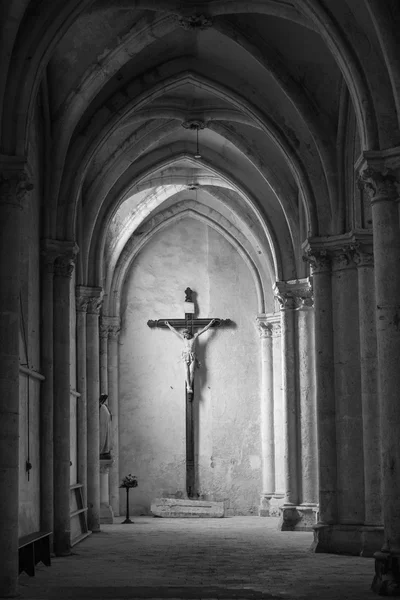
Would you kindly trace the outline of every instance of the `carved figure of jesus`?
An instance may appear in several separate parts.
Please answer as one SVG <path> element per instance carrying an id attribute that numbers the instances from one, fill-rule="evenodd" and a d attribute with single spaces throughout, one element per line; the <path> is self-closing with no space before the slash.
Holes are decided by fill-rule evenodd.
<path id="1" fill-rule="evenodd" d="M 181 333 L 174 328 L 168 321 L 165 321 L 165 325 L 181 339 L 183 340 L 184 346 L 182 353 L 182 359 L 185 364 L 185 368 L 186 388 L 188 393 L 193 393 L 194 370 L 196 365 L 196 358 L 195 347 L 197 338 L 211 327 L 218 319 L 212 319 L 208 325 L 198 332 L 193 335 L 189 329 L 184 329 Z"/>

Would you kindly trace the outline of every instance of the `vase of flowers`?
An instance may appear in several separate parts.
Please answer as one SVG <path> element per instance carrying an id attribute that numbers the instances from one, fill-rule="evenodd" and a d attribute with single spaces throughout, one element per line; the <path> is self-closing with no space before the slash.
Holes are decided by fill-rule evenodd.
<path id="1" fill-rule="evenodd" d="M 123 524 L 132 524 L 133 522 L 129 516 L 129 489 L 139 486 L 138 485 L 137 477 L 130 474 L 122 478 L 122 484 L 118 487 L 126 489 L 126 518 L 123 522 Z"/>

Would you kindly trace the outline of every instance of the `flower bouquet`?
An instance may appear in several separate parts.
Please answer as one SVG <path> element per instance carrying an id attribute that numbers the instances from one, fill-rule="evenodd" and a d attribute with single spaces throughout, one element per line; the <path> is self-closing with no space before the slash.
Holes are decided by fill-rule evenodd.
<path id="1" fill-rule="evenodd" d="M 123 524 L 132 524 L 133 522 L 129 516 L 129 491 L 130 489 L 138 486 L 137 476 L 130 474 L 123 478 L 120 487 L 126 489 L 126 518 L 123 522 Z"/>

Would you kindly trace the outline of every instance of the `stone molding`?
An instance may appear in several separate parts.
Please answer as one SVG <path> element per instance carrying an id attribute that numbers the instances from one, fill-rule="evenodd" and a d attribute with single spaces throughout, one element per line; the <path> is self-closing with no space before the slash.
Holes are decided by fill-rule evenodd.
<path id="1" fill-rule="evenodd" d="M 313 298 L 312 283 L 310 278 L 306 278 L 304 279 L 291 280 L 286 282 L 282 281 L 276 282 L 274 289 L 274 293 L 280 305 L 280 310 L 298 310 L 312 308 L 313 306 Z"/>
<path id="2" fill-rule="evenodd" d="M 30 173 L 25 159 L 20 157 L 12 156 L 0 155 L 0 204 L 10 204 L 21 209 L 23 208 L 23 202 L 28 192 L 32 191 L 34 187 L 32 183 L 32 177 Z"/>
<path id="3" fill-rule="evenodd" d="M 203 14 L 194 14 L 190 16 L 183 16 L 177 17 L 178 24 L 184 29 L 188 31 L 205 30 L 211 27 L 213 23 L 211 18 L 206 16 Z"/>
<path id="4" fill-rule="evenodd" d="M 103 292 L 102 288 L 98 287 L 93 287 L 78 285 L 80 286 L 76 286 L 76 291 L 75 295 L 76 299 L 76 305 L 78 312 L 85 312 L 88 314 L 95 314 L 99 315 L 101 309 L 103 298 Z"/>

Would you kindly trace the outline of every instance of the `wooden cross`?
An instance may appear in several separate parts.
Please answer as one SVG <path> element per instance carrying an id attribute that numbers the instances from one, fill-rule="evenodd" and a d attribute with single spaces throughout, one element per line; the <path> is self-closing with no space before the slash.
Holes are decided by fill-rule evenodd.
<path id="1" fill-rule="evenodd" d="M 183 328 L 188 330 L 193 337 L 196 328 L 204 328 L 214 320 L 210 326 L 211 328 L 230 325 L 231 319 L 209 318 L 194 318 L 195 308 L 193 300 L 193 292 L 189 287 L 185 291 L 185 319 L 167 319 L 149 320 L 147 323 L 150 328 L 154 328 L 159 327 L 164 328 L 168 328 L 167 321 L 174 329 Z M 189 392 L 185 384 L 186 424 L 186 489 L 188 498 L 192 498 L 196 497 L 195 482 L 195 464 L 194 457 L 195 453 L 194 434 L 193 400 L 194 388 L 194 382 L 192 382 L 192 392 Z"/>

